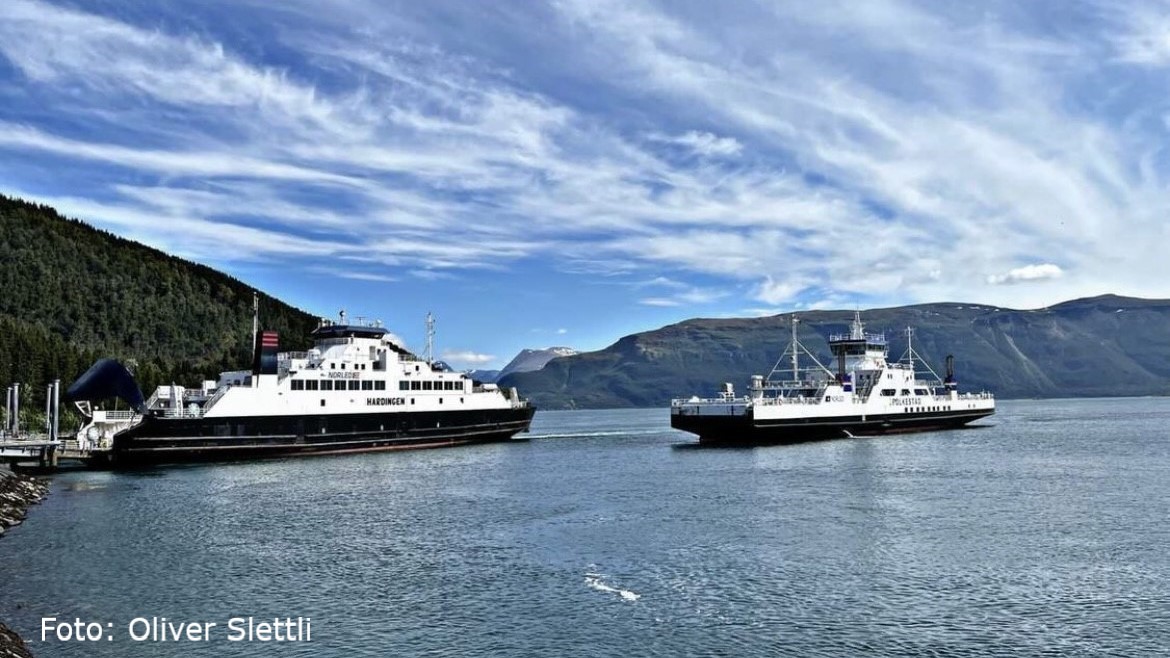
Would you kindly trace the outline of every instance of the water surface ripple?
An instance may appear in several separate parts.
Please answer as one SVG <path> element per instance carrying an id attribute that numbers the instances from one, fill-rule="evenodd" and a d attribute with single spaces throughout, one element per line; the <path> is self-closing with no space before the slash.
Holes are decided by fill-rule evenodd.
<path id="1" fill-rule="evenodd" d="M 1166 513 L 1170 482 L 1170 399 L 1005 402 L 983 429 L 749 449 L 683 449 L 690 437 L 670 431 L 666 411 L 540 412 L 529 442 L 458 449 L 163 469 L 138 473 L 73 472 L 55 477 L 51 497 L 0 543 L 0 616 L 35 641 L 42 615 L 115 622 L 116 642 L 31 644 L 37 656 L 546 656 L 842 656 L 1144 656 L 1170 653 L 1170 536 Z M 313 618 L 312 644 L 133 643 L 124 625 L 137 615 L 212 621 L 247 615 Z"/>

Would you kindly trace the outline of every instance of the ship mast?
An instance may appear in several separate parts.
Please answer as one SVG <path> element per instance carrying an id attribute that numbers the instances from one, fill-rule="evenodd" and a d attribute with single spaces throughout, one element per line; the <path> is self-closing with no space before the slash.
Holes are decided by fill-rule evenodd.
<path id="1" fill-rule="evenodd" d="M 435 334 L 435 321 L 432 313 L 428 311 L 426 318 L 426 361 L 429 363 L 433 363 L 433 342 Z"/>
<path id="2" fill-rule="evenodd" d="M 259 329 L 258 308 L 258 292 L 254 290 L 253 293 L 253 313 L 252 334 L 253 360 L 255 362 L 257 346 L 257 337 Z"/>
<path id="3" fill-rule="evenodd" d="M 800 380 L 799 369 L 799 349 L 796 349 L 799 345 L 797 337 L 797 331 L 799 320 L 797 316 L 793 314 L 791 323 L 792 343 L 793 347 L 791 356 L 792 372 L 792 381 L 796 382 Z"/>

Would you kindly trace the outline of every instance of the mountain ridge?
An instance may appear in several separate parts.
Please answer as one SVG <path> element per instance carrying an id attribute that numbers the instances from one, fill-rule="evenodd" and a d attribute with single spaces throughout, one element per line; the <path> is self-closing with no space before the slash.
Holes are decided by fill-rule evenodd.
<path id="1" fill-rule="evenodd" d="M 987 389 L 1006 398 L 1170 394 L 1170 300 L 1133 298 L 1110 294 L 1070 300 L 1042 308 L 1023 310 L 977 303 L 943 302 L 870 309 L 861 313 L 869 331 L 885 331 L 891 343 L 891 358 L 897 358 L 906 348 L 900 333 L 907 325 L 915 327 L 915 347 L 937 371 L 947 354 L 954 354 L 964 390 Z M 724 381 L 743 388 L 751 374 L 767 375 L 786 346 L 790 335 L 790 313 L 760 318 L 694 318 L 621 338 L 602 350 L 554 360 L 539 371 L 501 377 L 501 386 L 515 386 L 542 408 L 585 408 L 669 405 L 670 398 L 712 394 Z M 826 336 L 847 330 L 853 310 L 798 311 L 800 340 L 824 363 L 830 363 Z"/>

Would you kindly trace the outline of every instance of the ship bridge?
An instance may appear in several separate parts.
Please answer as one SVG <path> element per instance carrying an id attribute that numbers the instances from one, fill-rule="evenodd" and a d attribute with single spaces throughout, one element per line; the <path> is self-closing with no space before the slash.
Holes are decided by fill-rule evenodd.
<path id="1" fill-rule="evenodd" d="M 858 310 L 851 324 L 849 333 L 830 335 L 829 346 L 839 365 L 839 369 L 842 373 L 850 371 L 885 368 L 888 351 L 888 344 L 884 334 L 876 333 L 866 333 Z"/>

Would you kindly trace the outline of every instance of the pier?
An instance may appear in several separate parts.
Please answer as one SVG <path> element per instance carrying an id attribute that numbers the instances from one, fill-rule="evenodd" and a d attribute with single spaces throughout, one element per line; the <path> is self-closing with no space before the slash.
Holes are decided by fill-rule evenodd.
<path id="1" fill-rule="evenodd" d="M 22 430 L 19 417 L 20 403 L 20 384 L 14 384 L 7 389 L 6 407 L 7 413 L 5 427 L 0 432 L 0 463 L 6 462 L 12 466 L 35 464 L 40 470 L 55 470 L 62 461 L 88 461 L 94 452 L 75 439 L 62 439 L 59 433 L 60 411 L 60 380 L 48 386 L 46 391 L 45 426 L 42 431 L 30 432 Z"/>

